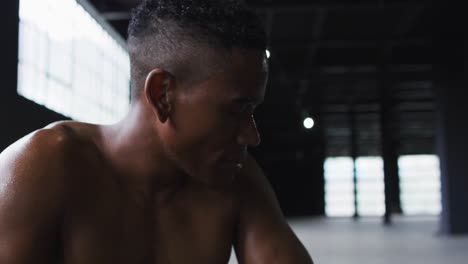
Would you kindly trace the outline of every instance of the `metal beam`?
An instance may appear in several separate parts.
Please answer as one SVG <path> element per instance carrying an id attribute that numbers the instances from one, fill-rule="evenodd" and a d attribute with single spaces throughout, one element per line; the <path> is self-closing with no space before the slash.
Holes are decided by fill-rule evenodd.
<path id="1" fill-rule="evenodd" d="M 286 37 L 280 38 L 271 39 L 270 43 L 276 48 L 281 49 L 283 46 L 285 49 L 289 49 L 293 46 L 305 45 L 309 45 L 316 46 L 320 48 L 378 48 L 382 43 L 395 46 L 401 45 L 414 46 L 427 46 L 432 44 L 432 40 L 427 38 L 392 38 L 384 40 L 377 40 L 373 39 L 363 40 L 345 40 L 347 39 L 339 40 L 317 40 L 313 38 L 309 37 L 301 38 L 295 38 Z"/>
<path id="2" fill-rule="evenodd" d="M 356 117 L 356 113 L 355 111 L 353 101 L 349 105 L 348 113 L 349 117 L 349 125 L 351 133 L 350 134 L 350 152 L 353 163 L 353 202 L 354 208 L 353 219 L 359 219 L 359 214 L 358 205 L 359 207 L 358 198 L 358 192 L 357 165 L 357 161 L 359 149 L 358 139 L 359 137 L 359 131 L 357 127 Z"/>
<path id="3" fill-rule="evenodd" d="M 327 10 L 322 8 L 321 9 L 317 9 L 316 14 L 315 21 L 313 26 L 312 35 L 313 42 L 311 46 L 309 48 L 307 53 L 305 57 L 304 68 L 305 69 L 309 68 L 313 65 L 315 54 L 316 56 L 319 45 L 317 45 L 319 39 L 322 34 L 327 14 Z"/>
<path id="4" fill-rule="evenodd" d="M 79 4 L 97 21 L 111 36 L 113 38 L 120 44 L 122 48 L 127 49 L 126 41 L 125 40 L 109 23 L 109 21 L 105 20 L 103 17 L 90 2 L 89 0 L 76 0 L 78 4 Z"/>
<path id="5" fill-rule="evenodd" d="M 377 72 L 375 65 L 366 64 L 362 65 L 339 65 L 331 66 L 315 67 L 308 69 L 304 69 L 300 67 L 294 68 L 290 68 L 289 67 L 287 77 L 283 69 L 280 69 L 275 66 L 275 72 L 271 72 L 269 86 L 278 86 L 291 85 L 291 83 L 297 83 L 303 80 L 307 81 L 311 85 L 323 84 L 324 82 L 328 82 L 330 84 L 353 81 L 357 82 L 361 82 L 360 85 L 365 85 L 364 82 L 369 82 L 369 85 L 374 85 Z M 394 85 L 416 81 L 433 81 L 432 65 L 426 64 L 416 64 L 404 65 L 389 65 L 389 74 Z M 278 73 L 282 71 L 282 75 Z M 285 81 L 291 81 L 288 83 Z"/>
<path id="6" fill-rule="evenodd" d="M 273 28 L 274 12 L 270 9 L 269 8 L 266 12 L 265 30 L 267 35 L 267 39 L 270 40 L 271 33 Z"/>
<path id="7" fill-rule="evenodd" d="M 121 11 L 119 12 L 105 12 L 100 15 L 105 19 L 109 21 L 122 20 L 129 20 L 131 17 L 131 12 Z"/>
<path id="8" fill-rule="evenodd" d="M 389 9 L 398 8 L 413 8 L 422 6 L 426 6 L 424 2 L 414 3 L 382 3 L 375 1 L 371 3 L 311 3 L 303 4 L 285 3 L 281 4 L 269 3 L 247 3 L 251 8 L 261 10 L 268 8 L 273 10 L 276 12 L 300 12 L 309 11 L 313 12 L 317 9 L 323 8 L 331 10 L 341 9 L 345 10 L 366 9 L 389 8 Z"/>
<path id="9" fill-rule="evenodd" d="M 418 6 L 416 7 L 408 8 L 403 16 L 395 27 L 395 31 L 393 32 L 392 36 L 401 37 L 405 35 L 421 16 L 422 15 L 425 8 L 425 6 Z M 392 54 L 393 50 L 393 49 L 397 44 L 398 43 L 391 42 L 387 42 L 382 52 L 383 52 L 383 57 L 386 58 L 390 58 Z"/>
<path id="10" fill-rule="evenodd" d="M 422 10 L 427 5 L 422 2 L 420 3 L 395 3 L 387 4 L 385 3 L 381 4 L 377 2 L 373 3 L 334 3 L 330 4 L 326 3 L 294 4 L 285 4 L 263 3 L 258 3 L 248 4 L 251 8 L 269 12 L 269 13 L 278 12 L 302 12 L 306 11 L 315 12 L 321 12 L 322 9 L 325 12 L 332 9 L 356 9 L 389 8 L 400 8 L 416 10 Z M 115 11 L 104 12 L 105 16 L 109 16 L 109 20 L 119 20 L 128 19 L 130 16 L 130 10 L 119 10 Z M 141 0 L 121 0 L 119 3 L 126 6 L 131 7 L 136 6 Z"/>
<path id="11" fill-rule="evenodd" d="M 345 66 L 338 65 L 334 65 L 319 67 L 314 67 L 307 72 L 313 71 L 322 74 L 333 74 L 331 75 L 340 74 L 358 74 L 377 73 L 377 66 L 372 64 L 365 64 L 361 65 Z M 429 72 L 433 70 L 433 65 L 429 64 L 399 64 L 395 65 L 388 65 L 388 71 L 391 73 L 397 73 L 401 72 L 406 73 L 412 72 L 413 73 L 425 72 Z"/>

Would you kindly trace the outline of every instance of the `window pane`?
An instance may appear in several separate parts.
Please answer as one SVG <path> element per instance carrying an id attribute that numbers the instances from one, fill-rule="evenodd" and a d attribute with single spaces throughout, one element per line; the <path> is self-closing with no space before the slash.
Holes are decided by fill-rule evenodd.
<path id="1" fill-rule="evenodd" d="M 433 155 L 408 155 L 406 156 L 401 156 L 398 161 L 400 177 L 400 198 L 401 200 L 403 213 L 407 215 L 438 215 L 441 211 L 441 196 L 440 173 L 439 160 L 437 156 Z"/>
<path id="2" fill-rule="evenodd" d="M 324 164 L 325 184 L 325 212 L 327 216 L 352 216 L 354 212 L 353 183 L 353 160 L 349 157 L 332 157 L 326 159 Z"/>
<path id="3" fill-rule="evenodd" d="M 18 94 L 74 119 L 85 122 L 100 123 L 112 123 L 123 117 L 129 106 L 129 84 L 130 70 L 128 54 L 124 48 L 80 5 L 74 0 L 20 0 L 20 5 L 18 81 Z"/>
<path id="4" fill-rule="evenodd" d="M 325 173 L 325 211 L 327 216 L 351 216 L 355 213 L 354 202 L 353 169 L 353 161 L 351 157 L 336 157 L 326 159 L 324 167 Z M 385 210 L 384 184 L 383 177 L 383 162 L 381 157 L 358 157 L 356 160 L 357 182 L 357 198 L 358 206 L 357 211 L 360 216 L 380 216 L 384 214 Z"/>
<path id="5" fill-rule="evenodd" d="M 357 177 L 357 182 L 358 214 L 364 216 L 382 216 L 385 212 L 384 180 L 383 161 L 381 157 L 360 157 L 356 159 Z"/>

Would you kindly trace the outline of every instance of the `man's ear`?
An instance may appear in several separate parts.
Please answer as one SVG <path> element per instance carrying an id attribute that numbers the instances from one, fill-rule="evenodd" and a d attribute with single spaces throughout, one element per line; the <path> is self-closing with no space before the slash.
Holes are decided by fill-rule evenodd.
<path id="1" fill-rule="evenodd" d="M 175 84 L 173 76 L 168 72 L 161 69 L 153 69 L 148 75 L 145 82 L 144 90 L 146 99 L 150 105 L 152 105 L 160 121 L 164 123 L 168 119 L 172 109 L 173 101 L 172 103 L 173 98 L 172 97 L 173 93 L 172 89 Z"/>

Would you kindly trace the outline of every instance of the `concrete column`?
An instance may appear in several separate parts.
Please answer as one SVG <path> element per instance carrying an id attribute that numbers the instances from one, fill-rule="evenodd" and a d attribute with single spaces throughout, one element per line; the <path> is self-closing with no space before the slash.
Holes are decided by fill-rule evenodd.
<path id="1" fill-rule="evenodd" d="M 466 40 L 466 30 L 464 29 L 465 15 L 455 8 L 446 7 L 441 5 L 437 13 L 439 17 L 436 22 L 435 54 L 438 54 L 435 61 L 435 68 L 437 73 L 435 83 L 435 94 L 438 105 L 437 110 L 438 117 L 437 140 L 437 150 L 440 158 L 441 170 L 442 198 L 442 211 L 440 225 L 440 231 L 445 234 L 468 234 L 468 124 L 468 105 L 467 100 L 468 82 L 467 57 L 468 46 Z"/>

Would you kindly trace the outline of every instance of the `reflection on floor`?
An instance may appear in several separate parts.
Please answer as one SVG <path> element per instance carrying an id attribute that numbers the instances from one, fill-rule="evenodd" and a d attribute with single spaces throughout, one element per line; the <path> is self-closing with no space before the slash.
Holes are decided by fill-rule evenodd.
<path id="1" fill-rule="evenodd" d="M 290 220 L 290 224 L 313 258 L 316 264 L 361 264 L 365 263 L 380 264 L 431 264 L 435 263 L 468 264 L 468 236 L 443 236 L 438 234 L 438 219 L 430 217 L 394 217 L 393 225 L 384 226 L 380 218 L 363 218 L 357 221 L 350 219 L 300 219 Z M 237 262 L 233 253 L 229 264 L 236 264 Z"/>

